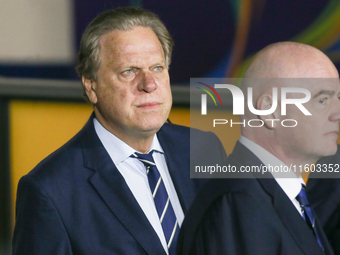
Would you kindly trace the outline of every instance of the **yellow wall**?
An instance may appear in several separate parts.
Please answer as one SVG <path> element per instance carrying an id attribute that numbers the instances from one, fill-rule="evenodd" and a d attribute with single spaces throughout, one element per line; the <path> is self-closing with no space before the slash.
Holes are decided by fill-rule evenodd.
<path id="1" fill-rule="evenodd" d="M 10 156 L 11 182 L 13 201 L 13 213 L 17 186 L 19 179 L 43 159 L 66 142 L 81 129 L 89 117 L 93 109 L 90 105 L 79 103 L 68 103 L 32 101 L 12 101 L 9 108 L 10 128 Z"/>

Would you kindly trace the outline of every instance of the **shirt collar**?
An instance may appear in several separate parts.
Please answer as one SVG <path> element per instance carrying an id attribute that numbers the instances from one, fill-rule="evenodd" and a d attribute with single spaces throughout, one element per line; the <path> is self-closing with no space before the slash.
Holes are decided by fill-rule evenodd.
<path id="1" fill-rule="evenodd" d="M 282 174 L 274 172 L 271 172 L 272 175 L 279 185 L 290 199 L 291 200 L 295 199 L 299 193 L 301 189 L 301 184 L 306 184 L 301 176 L 301 175 L 297 177 L 294 172 L 289 172 L 285 173 L 286 178 L 282 178 Z M 239 141 L 246 147 L 267 166 L 287 166 L 283 162 L 266 150 L 254 142 L 245 137 L 241 135 Z"/>
<path id="2" fill-rule="evenodd" d="M 103 127 L 96 118 L 93 119 L 95 130 L 100 140 L 113 161 L 113 163 L 117 166 L 125 160 L 130 157 L 130 155 L 137 151 L 131 147 Z M 149 151 L 154 150 L 158 152 L 163 154 L 164 152 L 160 144 L 156 134 L 155 134 Z"/>

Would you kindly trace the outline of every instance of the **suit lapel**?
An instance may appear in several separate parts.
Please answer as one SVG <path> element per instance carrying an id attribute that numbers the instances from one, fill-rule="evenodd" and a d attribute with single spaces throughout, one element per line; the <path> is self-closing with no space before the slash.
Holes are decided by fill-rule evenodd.
<path id="1" fill-rule="evenodd" d="M 322 243 L 324 247 L 325 253 L 326 254 L 332 255 L 333 253 L 333 251 L 327 238 L 326 235 L 323 230 L 321 223 L 316 214 L 314 210 L 313 210 L 315 218 L 316 223 L 315 224 L 320 237 Z"/>
<path id="2" fill-rule="evenodd" d="M 273 205 L 276 212 L 290 234 L 301 249 L 306 254 L 316 254 L 319 250 L 319 254 L 323 254 L 319 246 L 313 233 L 296 209 L 282 189 L 279 186 L 274 179 L 263 179 L 258 179 L 258 180 L 264 189 L 273 199 Z"/>
<path id="3" fill-rule="evenodd" d="M 190 155 L 190 149 L 189 142 L 186 143 L 182 141 L 189 141 L 189 133 L 187 138 L 183 139 L 174 139 L 171 135 L 171 131 L 169 130 L 164 131 L 164 129 L 168 129 L 167 124 L 165 124 L 162 128 L 157 134 L 160 143 L 164 151 L 167 164 L 169 172 L 171 177 L 184 213 L 185 214 L 188 210 L 190 205 L 194 198 L 195 194 L 195 188 L 191 179 L 189 170 L 190 166 L 189 161 Z M 182 144 L 176 144 L 179 140 Z"/>
<path id="4" fill-rule="evenodd" d="M 90 180 L 94 187 L 111 210 L 121 223 L 127 230 L 140 244 L 148 254 L 158 254 L 162 251 L 165 252 L 160 242 L 150 242 L 150 240 L 159 240 L 159 238 L 135 199 L 132 193 L 125 182 L 124 179 L 111 161 L 107 161 L 93 176 Z"/>
<path id="5" fill-rule="evenodd" d="M 312 231 L 309 228 L 290 200 L 275 180 L 270 173 L 261 174 L 263 173 L 255 174 L 254 175 L 268 195 L 272 197 L 273 205 L 274 209 L 286 228 L 297 244 L 306 255 L 313 254 L 317 254 L 320 250 L 319 254 L 324 254 L 321 250 Z M 259 166 L 263 164 L 253 153 L 240 143 L 238 141 L 234 150 L 232 156 L 243 165 L 255 165 Z M 325 244 L 325 250 L 326 254 L 332 254 L 328 241 L 322 240 Z M 324 237 L 323 230 L 322 232 L 323 236 Z"/>
<path id="6" fill-rule="evenodd" d="M 81 140 L 84 156 L 84 165 L 89 168 L 95 170 L 95 172 L 90 181 L 99 194 L 100 196 L 120 222 L 145 250 L 149 254 L 166 254 L 160 242 L 150 242 L 150 240 L 159 240 L 158 236 L 149 222 L 127 185 L 122 175 L 121 175 L 103 146 L 96 134 L 93 125 L 93 119 L 91 118 L 84 128 L 84 136 Z"/>

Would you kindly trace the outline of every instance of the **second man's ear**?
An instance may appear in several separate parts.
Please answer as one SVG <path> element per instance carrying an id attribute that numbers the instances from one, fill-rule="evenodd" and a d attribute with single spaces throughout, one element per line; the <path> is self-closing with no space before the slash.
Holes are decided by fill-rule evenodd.
<path id="1" fill-rule="evenodd" d="M 268 110 L 272 108 L 273 104 L 273 99 L 272 95 L 268 94 L 264 94 L 260 96 L 260 97 L 257 101 L 257 109 L 260 110 Z M 268 120 L 273 120 L 278 119 L 279 121 L 278 108 L 280 107 L 276 107 L 275 111 L 273 113 L 266 115 L 259 115 L 259 117 L 264 123 L 266 127 L 270 129 L 274 129 L 276 126 L 276 122 L 278 121 L 265 121 Z"/>
<path id="2" fill-rule="evenodd" d="M 90 79 L 86 78 L 83 75 L 82 78 L 82 82 L 85 88 L 85 91 L 88 98 L 92 104 L 96 104 L 98 100 L 97 98 L 96 91 L 97 83 L 94 81 Z"/>

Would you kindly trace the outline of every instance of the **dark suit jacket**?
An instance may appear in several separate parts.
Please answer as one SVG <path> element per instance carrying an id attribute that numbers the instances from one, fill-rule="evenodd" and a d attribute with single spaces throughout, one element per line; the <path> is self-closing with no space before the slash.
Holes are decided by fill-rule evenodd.
<path id="1" fill-rule="evenodd" d="M 71 254 L 93 254 L 97 255 L 114 254 L 126 255 L 143 254 L 165 254 L 164 250 L 156 233 L 138 204 L 129 188 L 100 141 L 94 129 L 92 116 L 89 121 L 79 133 L 67 143 L 40 163 L 28 174 L 20 179 L 18 189 L 16 207 L 16 223 L 13 241 L 13 254 L 23 255 Z M 165 154 L 168 167 L 184 213 L 187 211 L 197 192 L 205 180 L 194 180 L 189 178 L 189 128 L 165 123 L 158 133 L 158 137 Z M 197 142 L 197 147 L 194 151 L 193 158 L 209 157 L 209 146 L 217 146 L 221 149 L 219 155 L 210 155 L 213 161 L 223 161 L 226 155 L 220 142 L 214 134 L 195 130 L 190 131 L 201 133 L 201 140 Z"/>
<path id="2" fill-rule="evenodd" d="M 181 229 L 177 247 L 178 254 L 213 255 L 251 255 L 275 255 L 279 254 L 290 255 L 302 255 L 333 254 L 323 232 L 322 234 L 323 241 L 325 248 L 325 254 L 320 248 L 313 233 L 284 192 L 270 174 L 265 176 L 251 173 L 243 175 L 248 179 L 214 179 L 209 181 L 199 193 L 193 203 L 185 219 Z M 261 165 L 261 161 L 250 151 L 241 144 L 237 143 L 232 154 L 228 157 L 228 164 L 235 166 L 239 169 L 240 165 Z M 317 221 L 317 227 L 322 230 Z M 265 178 L 254 178 L 256 177 L 267 177 Z"/>
<path id="3" fill-rule="evenodd" d="M 318 161 L 317 164 L 326 164 L 329 170 L 330 168 L 330 164 L 333 164 L 334 169 L 338 168 L 336 173 L 335 171 L 327 173 L 321 172 L 313 172 L 309 175 L 309 179 L 307 183 L 307 190 L 310 202 L 313 206 L 318 216 L 326 234 L 335 254 L 340 254 L 340 168 L 337 166 L 340 166 L 340 145 L 338 145 L 338 151 L 334 156 L 326 157 Z M 338 165 L 334 167 L 334 164 L 338 164 Z"/>

